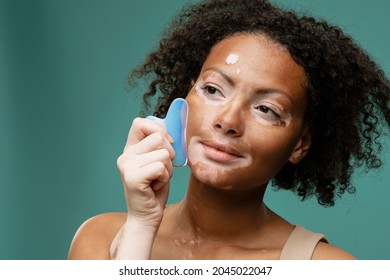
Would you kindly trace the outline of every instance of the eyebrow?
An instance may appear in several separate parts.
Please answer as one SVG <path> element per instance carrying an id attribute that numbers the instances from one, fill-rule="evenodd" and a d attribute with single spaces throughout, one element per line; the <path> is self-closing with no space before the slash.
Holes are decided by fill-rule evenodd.
<path id="1" fill-rule="evenodd" d="M 283 95 L 287 97 L 291 102 L 294 106 L 294 100 L 285 92 L 281 90 L 273 88 L 264 88 L 256 90 L 256 93 L 263 94 L 278 93 Z M 202 72 L 209 71 L 213 71 L 217 73 L 228 82 L 231 86 L 235 86 L 235 83 L 233 79 L 228 75 L 219 69 L 214 67 L 211 67 L 206 69 Z"/>
<path id="2" fill-rule="evenodd" d="M 236 85 L 235 84 L 235 83 L 232 78 L 222 71 L 217 68 L 213 67 L 211 67 L 206 69 L 202 72 L 208 71 L 212 71 L 216 72 L 221 76 L 232 86 Z"/>

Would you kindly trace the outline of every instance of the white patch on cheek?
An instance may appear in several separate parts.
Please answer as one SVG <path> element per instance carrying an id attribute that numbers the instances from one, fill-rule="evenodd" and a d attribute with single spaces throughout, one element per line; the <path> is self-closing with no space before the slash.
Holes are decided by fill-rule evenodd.
<path id="1" fill-rule="evenodd" d="M 241 69 L 238 68 L 236 71 L 237 74 L 240 74 L 241 73 Z"/>
<path id="2" fill-rule="evenodd" d="M 193 136 L 188 143 L 188 160 L 191 165 L 195 165 L 199 163 L 201 159 L 201 156 L 200 151 L 198 151 L 195 143 L 199 141 L 201 137 L 197 136 Z"/>
<path id="3" fill-rule="evenodd" d="M 234 64 L 238 62 L 239 58 L 240 57 L 236 54 L 229 54 L 227 58 L 226 59 L 226 63 L 229 64 Z"/>

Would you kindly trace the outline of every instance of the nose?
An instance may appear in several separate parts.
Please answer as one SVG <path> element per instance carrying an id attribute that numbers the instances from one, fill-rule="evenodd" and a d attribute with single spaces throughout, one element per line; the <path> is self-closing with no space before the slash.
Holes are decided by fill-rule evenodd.
<path id="1" fill-rule="evenodd" d="M 225 105 L 221 105 L 221 109 L 217 108 L 216 116 L 213 125 L 214 130 L 221 133 L 236 137 L 241 136 L 244 132 L 245 123 L 244 120 L 244 111 L 240 102 L 235 100 L 231 100 L 230 102 Z"/>

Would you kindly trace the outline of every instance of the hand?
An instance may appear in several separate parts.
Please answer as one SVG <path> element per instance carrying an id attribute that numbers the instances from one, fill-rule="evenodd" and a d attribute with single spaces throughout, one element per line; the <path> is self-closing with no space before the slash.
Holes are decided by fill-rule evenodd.
<path id="1" fill-rule="evenodd" d="M 172 163 L 175 153 L 171 144 L 173 140 L 167 133 L 164 127 L 153 121 L 141 118 L 136 118 L 132 124 L 124 150 L 123 154 L 118 158 L 117 163 L 122 179 L 128 211 L 128 218 L 131 222 L 154 228 L 157 230 L 161 222 L 169 191 L 169 181 L 172 176 Z"/>

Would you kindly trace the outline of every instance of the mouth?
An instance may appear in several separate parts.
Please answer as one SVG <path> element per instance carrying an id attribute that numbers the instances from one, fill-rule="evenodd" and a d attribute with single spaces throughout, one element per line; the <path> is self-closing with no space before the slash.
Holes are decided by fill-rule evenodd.
<path id="1" fill-rule="evenodd" d="M 222 143 L 217 141 L 213 141 L 209 140 L 210 141 L 201 141 L 205 155 L 210 159 L 214 161 L 226 163 L 233 162 L 243 158 L 243 155 L 230 145 L 225 143 Z"/>

